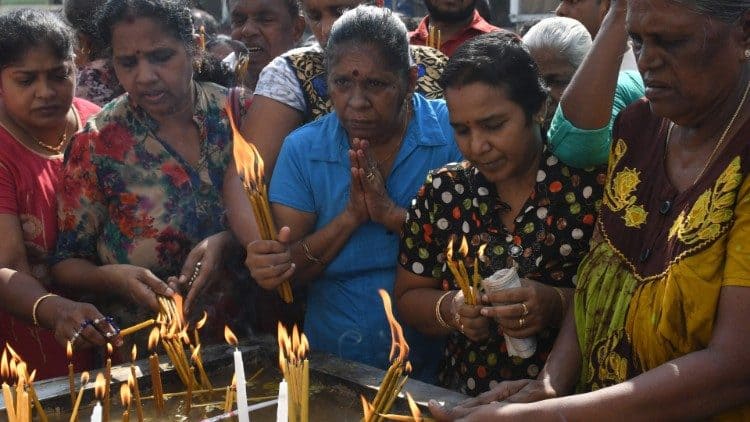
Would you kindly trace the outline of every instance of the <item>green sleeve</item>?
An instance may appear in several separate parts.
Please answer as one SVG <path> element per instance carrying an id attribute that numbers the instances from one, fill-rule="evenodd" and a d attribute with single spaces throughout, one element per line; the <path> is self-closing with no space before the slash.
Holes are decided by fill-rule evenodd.
<path id="1" fill-rule="evenodd" d="M 628 70 L 620 72 L 613 100 L 613 106 L 610 120 L 607 126 L 597 129 L 588 130 L 575 127 L 565 116 L 562 108 L 558 105 L 548 132 L 548 143 L 551 150 L 558 158 L 568 165 L 579 168 L 585 168 L 606 163 L 608 157 L 611 141 L 611 133 L 613 122 L 620 111 L 643 96 L 645 89 L 640 74 L 635 71 Z"/>

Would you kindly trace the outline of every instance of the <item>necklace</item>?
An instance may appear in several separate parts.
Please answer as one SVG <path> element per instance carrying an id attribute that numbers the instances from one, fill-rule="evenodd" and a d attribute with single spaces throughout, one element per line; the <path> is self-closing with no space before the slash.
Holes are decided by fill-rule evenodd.
<path id="1" fill-rule="evenodd" d="M 60 154 L 65 143 L 68 138 L 68 122 L 66 121 L 64 130 L 58 139 L 58 142 L 52 146 L 41 141 L 37 138 L 32 135 L 27 131 L 26 131 L 29 135 L 35 142 L 38 146 L 51 153 Z"/>
<path id="2" fill-rule="evenodd" d="M 406 108 L 405 112 L 404 123 L 398 141 L 394 148 L 384 157 L 376 161 L 377 167 L 380 168 L 384 164 L 388 162 L 393 156 L 399 150 L 405 136 L 405 133 L 408 127 L 409 118 L 411 111 L 411 107 L 409 102 L 406 102 Z"/>
<path id="3" fill-rule="evenodd" d="M 742 97 L 732 116 L 708 158 L 705 162 L 701 170 L 690 185 L 695 185 L 697 182 L 703 175 L 716 154 L 724 144 L 726 137 L 738 116 L 745 102 L 750 91 L 750 81 L 748 81 Z M 674 126 L 674 122 L 670 122 L 665 142 L 665 159 L 669 153 L 670 138 Z"/>

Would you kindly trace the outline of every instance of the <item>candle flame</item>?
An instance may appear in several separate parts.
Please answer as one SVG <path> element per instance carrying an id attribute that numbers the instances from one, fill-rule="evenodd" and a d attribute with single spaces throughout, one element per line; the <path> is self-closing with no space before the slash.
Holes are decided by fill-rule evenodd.
<path id="1" fill-rule="evenodd" d="M 406 392 L 406 395 L 408 404 L 411 414 L 414 419 L 415 422 L 420 422 L 422 421 L 422 417 L 421 412 L 417 404 L 409 392 Z"/>
<path id="2" fill-rule="evenodd" d="M 175 303 L 176 311 L 176 315 L 174 315 L 176 320 L 176 327 L 178 331 L 184 327 L 185 325 L 183 305 L 183 298 L 180 294 L 176 294 L 172 297 Z"/>
<path id="3" fill-rule="evenodd" d="M 292 353 L 293 353 L 295 357 L 299 358 L 300 340 L 299 331 L 297 326 L 296 323 L 293 327 L 292 332 L 291 345 L 292 349 Z"/>
<path id="4" fill-rule="evenodd" d="M 206 323 L 207 321 L 208 316 L 206 311 L 203 312 L 203 317 L 199 320 L 196 322 L 195 329 L 198 330 L 202 329 Z"/>
<path id="5" fill-rule="evenodd" d="M 401 326 L 393 315 L 391 299 L 387 292 L 380 288 L 378 292 L 382 299 L 386 315 L 391 331 L 392 342 L 390 354 L 390 359 L 392 360 L 396 359 L 403 364 L 409 353 L 409 347 L 404 337 L 403 330 Z M 398 349 L 398 355 L 395 354 Z"/>
<path id="6" fill-rule="evenodd" d="M 200 357 L 200 345 L 199 345 L 195 347 L 191 355 L 191 360 L 192 360 L 197 363 L 199 361 Z"/>
<path id="7" fill-rule="evenodd" d="M 113 352 L 113 348 L 110 342 L 106 344 L 107 354 L 109 356 L 111 356 Z"/>
<path id="8" fill-rule="evenodd" d="M 468 254 L 468 245 L 467 238 L 464 236 L 463 235 L 459 251 L 465 258 Z"/>
<path id="9" fill-rule="evenodd" d="M 66 351 L 67 357 L 69 361 L 72 360 L 73 351 L 72 348 L 72 343 L 69 341 L 67 341 L 66 347 Z"/>
<path id="10" fill-rule="evenodd" d="M 10 359 L 10 376 L 11 378 L 15 378 L 17 375 L 17 361 L 15 358 L 11 358 L 13 359 Z"/>
<path id="11" fill-rule="evenodd" d="M 454 242 L 454 238 L 452 235 L 447 245 L 446 254 L 446 258 L 449 262 L 453 260 L 453 253 L 454 247 L 453 249 Z"/>
<path id="12" fill-rule="evenodd" d="M 148 350 L 153 351 L 158 343 L 160 336 L 160 331 L 158 327 L 153 327 L 149 335 L 148 344 Z"/>
<path id="13" fill-rule="evenodd" d="M 362 404 L 364 417 L 365 418 L 362 419 L 366 421 L 371 419 L 373 415 L 374 411 L 372 404 L 369 403 L 366 398 L 362 395 L 360 395 L 360 399 Z"/>
<path id="14" fill-rule="evenodd" d="M 131 400 L 131 392 L 128 384 L 127 383 L 123 383 L 120 387 L 120 398 L 122 405 L 125 409 L 129 409 Z"/>
<path id="15" fill-rule="evenodd" d="M 301 337 L 301 347 L 302 351 L 301 353 L 301 357 L 304 358 L 306 357 L 307 353 L 310 349 L 308 340 L 305 334 L 303 333 Z"/>
<path id="16" fill-rule="evenodd" d="M 89 372 L 85 371 L 81 373 L 81 378 L 80 376 L 81 382 L 81 386 L 83 387 L 89 381 L 90 377 Z"/>
<path id="17" fill-rule="evenodd" d="M 477 257 L 478 260 L 483 260 L 483 259 L 485 256 L 485 250 L 487 246 L 486 242 L 485 244 L 483 244 L 479 247 Z"/>
<path id="18" fill-rule="evenodd" d="M 17 364 L 16 368 L 16 372 L 19 382 L 20 383 L 27 379 L 28 379 L 28 375 L 27 366 L 25 362 L 22 361 Z"/>
<path id="19" fill-rule="evenodd" d="M 95 382 L 95 395 L 97 399 L 103 399 L 106 388 L 106 383 L 104 375 L 100 372 L 99 372 L 96 377 Z"/>
<path id="20" fill-rule="evenodd" d="M 34 382 L 36 375 L 37 371 L 35 368 L 31 373 L 28 378 L 28 381 L 30 384 Z"/>
<path id="21" fill-rule="evenodd" d="M 23 360 L 20 356 L 10 345 L 11 344 L 6 344 L 6 347 L 11 356 L 12 359 L 17 361 L 21 361 Z"/>
<path id="22" fill-rule="evenodd" d="M 4 349 L 2 355 L 0 359 L 0 374 L 3 378 L 7 379 L 10 375 L 8 359 L 7 354 L 7 349 Z"/>
<path id="23" fill-rule="evenodd" d="M 225 339 L 227 343 L 233 346 L 237 346 L 238 345 L 238 341 L 236 336 L 235 335 L 228 326 L 225 326 L 224 333 Z"/>
<path id="24" fill-rule="evenodd" d="M 137 356 L 137 346 L 134 344 L 131 351 L 131 360 L 134 362 L 136 360 Z"/>
<path id="25" fill-rule="evenodd" d="M 263 183 L 264 175 L 264 162 L 259 152 L 253 143 L 247 141 L 239 131 L 233 118 L 233 114 L 229 105 L 227 105 L 227 112 L 232 130 L 233 142 L 233 155 L 237 172 L 243 180 L 243 184 L 250 190 L 257 191 L 259 186 Z"/>
<path id="26" fill-rule="evenodd" d="M 135 389 L 136 382 L 134 377 L 133 376 L 132 372 L 130 372 L 128 376 L 127 384 L 130 389 L 133 390 Z"/>

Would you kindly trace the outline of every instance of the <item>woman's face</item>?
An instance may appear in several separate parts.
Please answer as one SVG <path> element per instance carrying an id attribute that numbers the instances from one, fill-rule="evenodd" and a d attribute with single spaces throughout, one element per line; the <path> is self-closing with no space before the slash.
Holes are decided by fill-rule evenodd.
<path id="1" fill-rule="evenodd" d="M 112 34 L 112 47 L 113 65 L 120 83 L 134 101 L 156 119 L 168 116 L 191 104 L 191 84 L 193 72 L 192 67 L 192 57 L 188 52 L 183 42 L 161 28 L 162 24 L 150 18 L 137 18 L 131 21 L 126 20 L 115 24 Z"/>
<path id="2" fill-rule="evenodd" d="M 338 47 L 337 56 L 328 72 L 329 92 L 333 106 L 341 122 L 351 138 L 360 138 L 375 141 L 389 135 L 401 126 L 403 115 L 401 111 L 404 106 L 406 97 L 410 90 L 408 81 L 384 66 L 384 60 L 379 50 L 371 46 L 348 44 Z"/>
<path id="3" fill-rule="evenodd" d="M 741 23 L 729 24 L 698 14 L 675 2 L 664 0 L 628 0 L 627 26 L 633 42 L 633 48 L 646 88 L 645 95 L 649 100 L 654 113 L 672 120 L 681 125 L 696 126 L 713 114 L 727 98 L 733 98 L 744 62 L 744 51 L 747 47 Z"/>
<path id="4" fill-rule="evenodd" d="M 57 58 L 49 48 L 39 46 L 29 50 L 19 61 L 0 70 L 0 88 L 2 92 L 2 102 L 5 112 L 18 123 L 28 129 L 48 129 L 58 127 L 64 121 L 71 106 L 75 88 L 75 65 L 72 59 L 64 60 Z"/>
<path id="5" fill-rule="evenodd" d="M 445 89 L 445 96 L 457 144 L 464 157 L 476 166 L 490 182 L 499 183 L 528 172 L 533 160 L 541 152 L 542 144 L 539 125 L 528 120 L 521 106 L 509 98 L 505 89 L 480 82 L 476 82 L 467 85 Z"/>
<path id="6" fill-rule="evenodd" d="M 354 8 L 363 2 L 361 0 L 302 0 L 302 9 L 307 23 L 321 47 L 325 48 L 333 24 L 346 10 Z"/>
<path id="7" fill-rule="evenodd" d="M 531 55 L 537 64 L 541 75 L 546 85 L 549 89 L 550 100 L 545 119 L 547 120 L 551 119 L 565 89 L 569 84 L 576 70 L 576 68 L 560 53 L 548 48 L 535 49 L 530 51 Z"/>

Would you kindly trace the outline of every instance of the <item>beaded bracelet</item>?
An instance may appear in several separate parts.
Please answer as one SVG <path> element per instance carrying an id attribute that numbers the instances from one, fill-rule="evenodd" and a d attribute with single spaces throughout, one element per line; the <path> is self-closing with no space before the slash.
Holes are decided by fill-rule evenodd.
<path id="1" fill-rule="evenodd" d="M 41 302 L 48 298 L 53 297 L 57 297 L 58 295 L 52 293 L 48 293 L 38 298 L 34 303 L 32 309 L 32 317 L 34 325 L 35 326 L 39 326 L 37 315 L 37 309 Z"/>
<path id="2" fill-rule="evenodd" d="M 442 317 L 440 309 L 442 302 L 444 298 L 452 292 L 449 290 L 440 296 L 436 303 L 435 308 L 435 314 L 436 320 L 441 327 L 452 330 L 455 329 L 447 323 Z"/>

